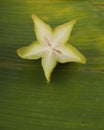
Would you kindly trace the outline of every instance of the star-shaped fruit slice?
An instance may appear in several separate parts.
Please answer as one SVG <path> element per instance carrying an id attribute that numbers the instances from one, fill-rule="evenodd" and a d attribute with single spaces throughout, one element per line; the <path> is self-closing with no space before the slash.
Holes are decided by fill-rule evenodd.
<path id="1" fill-rule="evenodd" d="M 53 70 L 59 61 L 60 63 L 73 62 L 86 63 L 86 58 L 74 47 L 68 43 L 67 42 L 69 38 L 74 25 L 77 22 L 74 20 L 58 26 L 54 29 L 52 29 L 49 25 L 44 22 L 39 18 L 35 15 L 32 15 L 32 17 L 34 24 L 34 30 L 36 34 L 37 41 L 35 41 L 31 44 L 25 47 L 23 47 L 17 50 L 17 53 L 21 58 L 26 59 L 37 59 L 41 58 L 42 65 L 47 81 L 50 81 L 51 75 L 51 74 Z"/>

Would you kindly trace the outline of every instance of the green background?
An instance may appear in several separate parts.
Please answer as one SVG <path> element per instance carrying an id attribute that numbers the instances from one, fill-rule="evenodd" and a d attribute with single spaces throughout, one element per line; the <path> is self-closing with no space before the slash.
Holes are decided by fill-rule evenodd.
<path id="1" fill-rule="evenodd" d="M 35 0 L 1 0 L 0 3 L 0 130 L 103 130 L 104 128 L 104 1 L 102 0 Z M 34 13 L 37 15 L 47 23 L 51 25 L 53 28 L 60 24 L 75 19 L 78 21 L 74 28 L 71 35 L 69 42 L 73 45 L 83 53 L 88 60 L 87 64 L 83 65 L 74 63 L 60 64 L 56 67 L 52 75 L 52 79 L 51 83 L 47 84 L 44 74 L 42 69 L 40 60 L 34 61 L 24 60 L 19 58 L 16 53 L 17 49 L 23 46 L 28 45 L 36 39 L 33 28 L 33 22 L 30 16 Z"/>

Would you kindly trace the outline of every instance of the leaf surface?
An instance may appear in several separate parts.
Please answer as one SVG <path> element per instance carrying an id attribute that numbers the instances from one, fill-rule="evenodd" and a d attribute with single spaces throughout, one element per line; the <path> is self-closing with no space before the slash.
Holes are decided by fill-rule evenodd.
<path id="1" fill-rule="evenodd" d="M 104 8 L 104 4 L 103 0 L 94 0 L 90 1 L 86 0 L 52 0 L 54 1 L 46 0 L 43 1 L 39 0 L 10 0 L 6 1 L 1 1 L 0 4 L 0 129 L 3 130 L 70 130 L 104 130 L 104 14 L 103 10 Z M 19 47 L 27 45 L 34 40 L 34 36 L 33 23 L 30 16 L 34 13 L 39 16 L 50 25 L 54 28 L 55 27 L 60 24 L 62 24 L 70 20 L 76 19 L 77 23 L 73 29 L 72 34 L 70 38 L 70 43 L 80 50 L 87 58 L 88 62 L 84 65 L 75 64 L 75 63 L 62 64 L 58 64 L 52 76 L 52 82 L 48 85 L 44 77 L 43 71 L 40 65 L 40 60 L 36 61 L 22 60 L 17 56 L 16 51 Z"/>

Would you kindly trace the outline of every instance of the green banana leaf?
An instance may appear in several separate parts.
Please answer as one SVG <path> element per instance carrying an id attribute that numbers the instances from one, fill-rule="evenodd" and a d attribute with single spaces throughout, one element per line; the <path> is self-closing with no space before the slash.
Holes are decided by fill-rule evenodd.
<path id="1" fill-rule="evenodd" d="M 6 0 L 1 0 L 0 3 L 0 130 L 103 130 L 104 128 L 104 1 L 102 0 Z M 42 69 L 40 60 L 35 61 L 33 60 L 30 61 L 21 59 L 17 56 L 16 51 L 20 47 L 28 45 L 33 42 L 37 38 L 34 34 L 33 26 L 33 22 L 31 18 L 31 14 L 36 14 L 42 19 L 49 24 L 54 28 L 58 25 L 71 20 L 76 19 L 77 23 L 74 28 L 70 37 L 69 42 L 83 53 L 87 59 L 87 64 L 83 65 L 74 63 L 60 64 L 56 67 L 52 75 L 52 80 L 49 84 L 47 83 Z"/>

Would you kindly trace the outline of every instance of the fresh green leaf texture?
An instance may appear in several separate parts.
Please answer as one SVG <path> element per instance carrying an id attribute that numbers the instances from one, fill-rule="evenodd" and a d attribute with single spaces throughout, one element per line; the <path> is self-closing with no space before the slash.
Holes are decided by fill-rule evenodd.
<path id="1" fill-rule="evenodd" d="M 1 0 L 0 3 L 0 130 L 104 130 L 104 11 L 103 0 Z M 59 25 L 75 19 L 78 20 L 72 31 L 68 42 L 79 50 L 82 54 L 86 56 L 87 62 L 85 65 L 81 64 L 71 63 L 61 64 L 59 63 L 55 69 L 52 75 L 50 84 L 47 84 L 43 72 L 40 62 L 40 60 L 35 60 L 31 61 L 22 59 L 17 56 L 16 52 L 17 48 L 28 45 L 33 41 L 36 40 L 36 35 L 34 38 L 34 34 L 33 23 L 31 17 L 33 13 L 47 23 L 53 28 L 57 27 Z"/>

